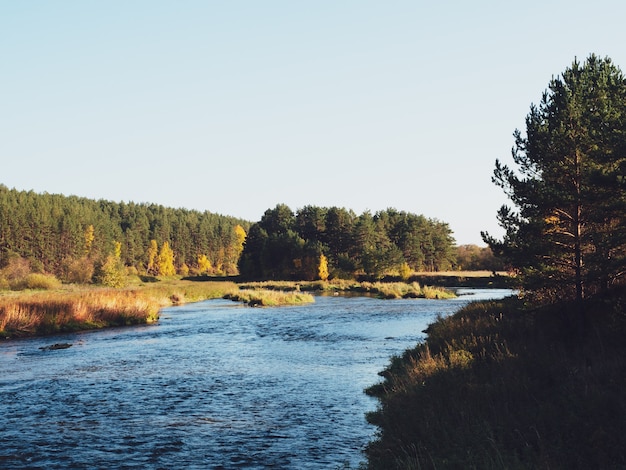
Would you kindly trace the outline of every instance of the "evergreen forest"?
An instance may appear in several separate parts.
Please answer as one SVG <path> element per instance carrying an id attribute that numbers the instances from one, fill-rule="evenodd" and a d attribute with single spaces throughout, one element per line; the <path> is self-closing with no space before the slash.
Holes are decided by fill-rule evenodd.
<path id="1" fill-rule="evenodd" d="M 115 274 L 117 267 L 140 274 L 153 275 L 194 274 L 237 275 L 237 264 L 250 223 L 233 217 L 192 210 L 167 208 L 161 205 L 118 202 L 10 189 L 0 184 L 0 267 L 5 267 L 17 259 L 28 262 L 31 271 L 49 273 L 69 282 L 91 282 L 93 277 Z"/>
<path id="2" fill-rule="evenodd" d="M 349 278 L 360 274 L 376 279 L 391 273 L 406 278 L 414 271 L 438 271 L 449 270 L 454 266 L 456 252 L 451 231 L 447 223 L 406 212 L 389 209 L 372 214 L 367 211 L 358 216 L 352 211 L 345 208 L 306 206 L 294 213 L 287 205 L 279 204 L 273 209 L 268 209 L 258 223 L 253 224 L 250 228 L 239 265 L 241 275 L 248 279 L 298 279 L 302 280 L 325 279 L 329 277 Z"/>

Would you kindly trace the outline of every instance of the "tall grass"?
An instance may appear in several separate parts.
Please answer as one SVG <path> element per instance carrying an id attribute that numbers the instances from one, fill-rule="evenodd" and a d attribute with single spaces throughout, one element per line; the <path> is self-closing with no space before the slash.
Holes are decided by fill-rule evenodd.
<path id="1" fill-rule="evenodd" d="M 0 297 L 0 337 L 18 337 L 50 334 L 60 332 L 157 322 L 159 309 L 166 306 L 222 297 L 227 293 L 238 290 L 233 282 L 208 282 L 200 283 L 181 281 L 170 281 L 125 289 L 79 288 L 67 287 L 63 290 L 43 292 L 11 293 Z"/>
<path id="2" fill-rule="evenodd" d="M 68 292 L 57 292 L 45 293 L 23 297 L 0 297 L 0 335 L 6 337 L 15 337 L 50 334 L 58 332 L 71 331 L 109 326 L 119 326 L 155 322 L 158 318 L 158 306 L 152 300 L 132 291 L 98 290 L 97 291 L 76 293 Z"/>
<path id="3" fill-rule="evenodd" d="M 626 468 L 626 345 L 623 339 L 626 329 L 626 317 L 619 303 L 600 303 L 590 306 L 588 334 L 583 338 L 576 337 L 569 326 L 569 306 L 533 311 L 525 310 L 516 298 L 503 301 L 471 304 L 453 316 L 440 319 L 428 328 L 426 342 L 392 360 L 388 368 L 382 372 L 383 382 L 368 389 L 368 394 L 377 397 L 380 403 L 378 410 L 368 415 L 368 421 L 380 427 L 380 436 L 367 449 L 368 469 L 436 469 L 463 468 L 473 469 Z"/>
<path id="4" fill-rule="evenodd" d="M 168 281 L 162 281 L 154 283 L 150 283 L 140 287 L 140 291 L 152 298 L 162 306 L 175 305 L 212 299 L 221 298 L 225 295 L 232 292 L 236 292 L 238 288 L 234 282 L 224 281 L 215 281 L 201 282 L 178 280 L 172 280 Z"/>
<path id="5" fill-rule="evenodd" d="M 366 281 L 360 282 L 348 280 L 335 279 L 330 281 L 269 281 L 246 283 L 240 285 L 241 289 L 256 290 L 278 290 L 283 291 L 332 292 L 336 293 L 343 292 L 371 295 L 386 299 L 411 298 L 446 299 L 454 298 L 455 294 L 451 291 L 441 287 L 421 286 L 416 282 L 409 283 L 401 282 L 370 282 Z"/>
<path id="6" fill-rule="evenodd" d="M 292 291 L 287 292 L 283 291 L 266 289 L 262 290 L 252 289 L 246 289 L 225 295 L 225 298 L 235 301 L 243 302 L 251 306 L 272 306 L 295 305 L 309 303 L 313 303 L 314 299 L 311 294 Z"/>

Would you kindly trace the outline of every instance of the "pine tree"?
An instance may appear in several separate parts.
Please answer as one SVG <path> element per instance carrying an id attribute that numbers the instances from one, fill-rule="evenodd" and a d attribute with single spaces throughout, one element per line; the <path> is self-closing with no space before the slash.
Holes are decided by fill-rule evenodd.
<path id="1" fill-rule="evenodd" d="M 497 161 L 493 181 L 504 190 L 517 210 L 503 205 L 498 214 L 498 221 L 505 230 L 504 240 L 497 240 L 484 232 L 483 237 L 495 253 L 503 257 L 520 275 L 526 292 L 539 300 L 550 301 L 559 298 L 572 298 L 580 304 L 587 295 L 606 288 L 621 278 L 626 270 L 626 82 L 622 73 L 609 59 L 600 59 L 593 55 L 582 65 L 576 61 L 559 77 L 553 78 L 538 107 L 533 105 L 526 119 L 526 136 L 516 130 L 513 157 L 517 172 Z"/>

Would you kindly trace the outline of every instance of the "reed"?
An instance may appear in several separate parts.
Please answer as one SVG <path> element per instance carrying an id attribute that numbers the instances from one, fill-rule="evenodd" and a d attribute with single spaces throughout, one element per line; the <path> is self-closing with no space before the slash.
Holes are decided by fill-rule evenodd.
<path id="1" fill-rule="evenodd" d="M 49 292 L 20 297 L 10 296 L 0 298 L 0 337 L 19 337 L 106 327 L 150 323 L 158 319 L 158 306 L 151 299 L 132 291 L 102 290 L 76 292 Z"/>
<path id="2" fill-rule="evenodd" d="M 78 288 L 74 286 L 65 286 L 57 291 L 8 293 L 0 296 L 0 337 L 9 338 L 51 334 L 54 333 L 117 326 L 153 323 L 159 319 L 159 308 L 179 304 L 223 297 L 226 293 L 238 290 L 233 282 L 212 282 L 170 281 L 132 287 L 127 289 Z"/>

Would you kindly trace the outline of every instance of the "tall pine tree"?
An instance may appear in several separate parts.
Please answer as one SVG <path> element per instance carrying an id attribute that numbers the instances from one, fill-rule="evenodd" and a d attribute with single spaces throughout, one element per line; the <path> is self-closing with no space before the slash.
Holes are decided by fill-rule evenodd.
<path id="1" fill-rule="evenodd" d="M 539 106 L 533 105 L 526 119 L 526 136 L 516 130 L 513 156 L 517 172 L 496 160 L 493 182 L 504 190 L 516 209 L 503 205 L 498 214 L 499 223 L 505 230 L 504 239 L 498 240 L 483 232 L 483 239 L 520 274 L 525 290 L 539 300 L 550 301 L 566 298 L 575 299 L 580 305 L 586 296 L 607 288 L 623 277 L 626 267 L 626 82 L 622 73 L 608 58 L 604 60 L 592 55 L 582 64 L 576 61 L 560 76 L 551 80 Z"/>

